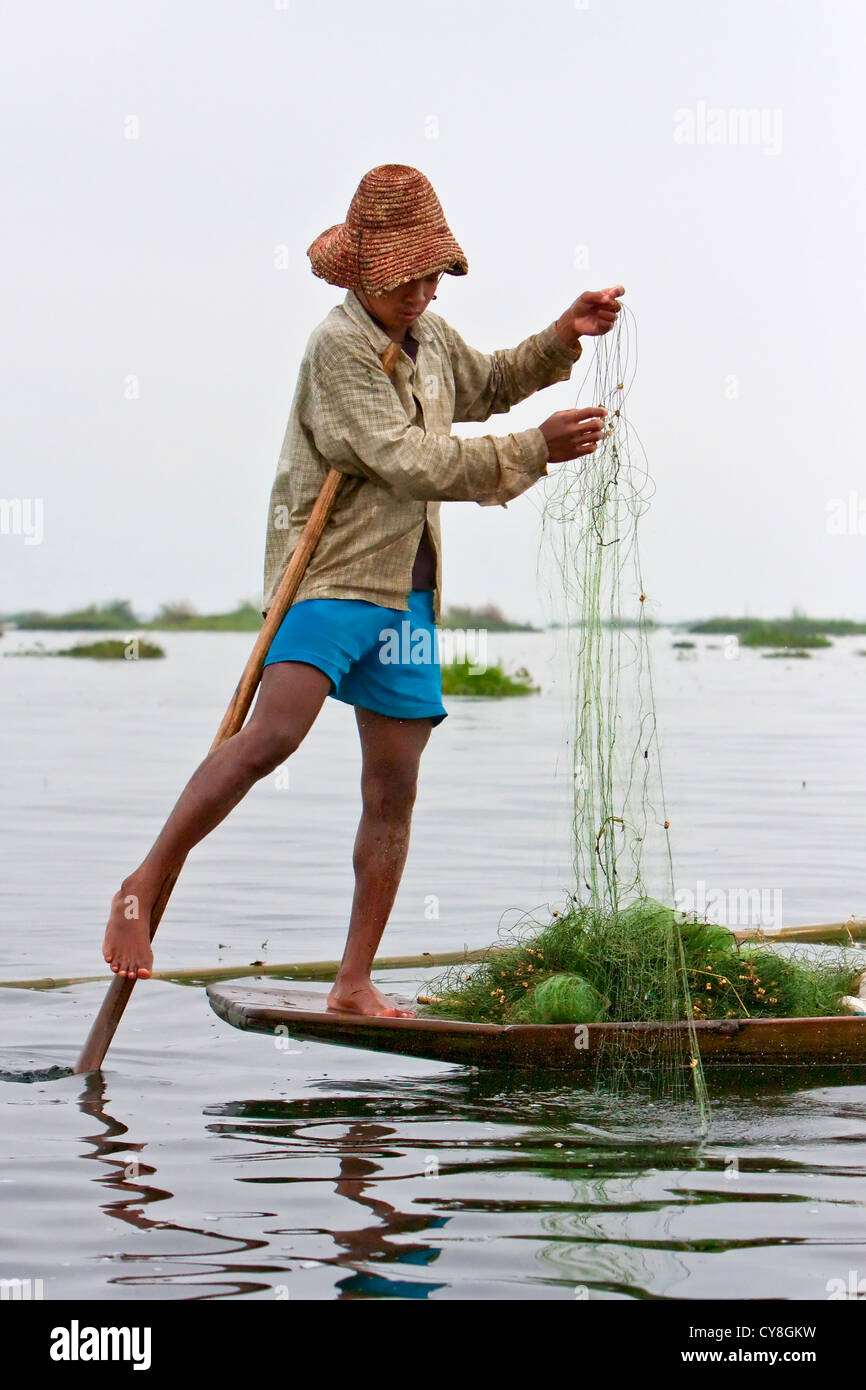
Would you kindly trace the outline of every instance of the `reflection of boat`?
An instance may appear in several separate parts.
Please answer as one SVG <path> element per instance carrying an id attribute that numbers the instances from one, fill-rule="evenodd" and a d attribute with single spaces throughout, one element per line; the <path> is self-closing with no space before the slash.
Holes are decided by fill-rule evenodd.
<path id="1" fill-rule="evenodd" d="M 238 981 L 209 985 L 207 992 L 212 1009 L 225 1021 L 241 1029 L 453 1063 L 492 1068 L 546 1068 L 592 1073 L 606 1042 L 649 1061 L 660 1051 L 680 1051 L 684 1067 L 691 1061 L 687 1024 L 665 1024 L 505 1025 L 465 1023 L 435 1018 L 372 1018 L 323 1010 L 325 995 L 276 985 L 255 985 Z M 699 1021 L 695 1024 L 703 1067 L 795 1068 L 808 1066 L 866 1068 L 866 1015 L 812 1018 Z"/>

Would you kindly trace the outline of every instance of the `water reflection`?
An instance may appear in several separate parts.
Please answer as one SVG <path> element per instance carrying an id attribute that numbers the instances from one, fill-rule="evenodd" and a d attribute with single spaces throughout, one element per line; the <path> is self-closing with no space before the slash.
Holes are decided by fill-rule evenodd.
<path id="1" fill-rule="evenodd" d="M 692 1114 L 644 1093 L 614 1096 L 575 1089 L 563 1075 L 417 1068 L 411 1074 L 358 1077 L 354 1056 L 327 1062 L 332 1076 L 311 1078 L 308 1054 L 277 1075 L 264 1063 L 257 1082 L 278 1090 L 248 1098 L 249 1065 L 225 1073 L 219 1087 L 204 1084 L 195 1054 L 188 1053 L 169 1084 L 155 1067 L 131 1081 L 127 1059 L 118 1072 L 15 1090 L 26 1116 L 51 1136 L 71 1098 L 78 1102 L 76 1139 L 91 1180 L 82 1185 L 66 1165 L 63 1221 L 51 1235 L 53 1258 L 74 1257 L 76 1280 L 98 1297 L 213 1299 L 381 1298 L 496 1297 L 588 1298 L 755 1297 L 772 1271 L 773 1291 L 788 1297 L 823 1297 L 827 1281 L 858 1265 L 866 1175 L 865 1089 L 840 1089 L 841 1073 L 745 1074 L 713 1095 L 712 1142 L 700 1142 Z M 27 1158 L 21 1212 L 38 1211 L 37 1181 L 57 1190 L 58 1166 L 50 1154 L 40 1173 Z M 123 1236 L 119 1242 L 103 1229 L 105 1217 Z"/>
<path id="2" fill-rule="evenodd" d="M 383 1197 L 379 1189 L 384 1182 L 411 1188 L 413 1178 L 424 1178 L 423 1171 L 403 1172 L 397 1179 L 387 1171 L 388 1161 L 401 1161 L 407 1150 L 407 1138 L 394 1126 L 346 1114 L 346 1099 L 329 1097 L 320 1101 L 271 1102 L 241 1101 L 209 1112 L 231 1118 L 231 1123 L 211 1127 L 224 1138 L 239 1138 L 256 1146 L 255 1161 L 270 1158 L 275 1166 L 270 1175 L 240 1180 L 267 1184 L 308 1184 L 332 1186 L 335 1195 L 361 1208 L 357 1224 L 347 1227 L 336 1215 L 334 1227 L 285 1227 L 271 1233 L 292 1237 L 297 1259 L 311 1240 L 326 1244 L 310 1264 L 352 1268 L 352 1274 L 335 1282 L 338 1298 L 379 1296 L 425 1298 L 443 1284 L 409 1277 L 413 1269 L 429 1266 L 441 1253 L 436 1243 L 404 1241 L 406 1234 L 438 1230 L 448 1219 L 422 1211 L 404 1211 Z M 368 1267 L 377 1263 L 394 1265 L 408 1277 L 381 1274 Z M 312 1179 L 302 1166 L 309 1154 L 322 1174 Z M 285 1173 L 286 1161 L 294 1159 L 301 1171 Z M 248 1156 L 239 1153 L 234 1161 L 244 1164 Z M 263 1138 L 270 1142 L 264 1154 L 260 1151 Z M 316 1195 L 315 1208 L 320 1209 L 323 1199 Z"/>
<path id="3" fill-rule="evenodd" d="M 83 1158 L 97 1161 L 107 1170 L 95 1179 L 100 1185 L 122 1194 L 118 1199 L 100 1203 L 101 1209 L 108 1215 L 140 1231 L 169 1232 L 221 1243 L 224 1254 L 239 1254 L 268 1246 L 267 1239 L 227 1238 L 223 1233 L 148 1217 L 144 1209 L 153 1203 L 173 1199 L 173 1193 L 148 1181 L 156 1176 L 156 1168 L 141 1160 L 148 1143 L 133 1140 L 126 1125 L 106 1109 L 106 1079 L 101 1071 L 85 1075 L 78 1105 L 82 1113 L 100 1124 L 100 1130 L 80 1136 L 91 1149 Z M 186 1272 L 166 1273 L 160 1268 L 158 1272 L 108 1277 L 109 1284 L 138 1288 L 145 1297 L 148 1290 L 162 1294 L 167 1286 L 181 1285 L 184 1298 L 200 1301 L 269 1289 L 271 1284 L 249 1280 L 247 1267 L 241 1264 L 211 1261 L 202 1263 L 199 1256 L 189 1249 L 173 1252 L 161 1247 L 156 1255 L 121 1253 L 117 1258 L 122 1262 L 164 1264 L 195 1262 L 195 1270 L 199 1276 L 227 1276 L 218 1286 L 208 1279 L 208 1292 L 197 1294 L 189 1293 L 189 1284 L 205 1280 L 190 1280 Z M 263 1266 L 260 1273 L 285 1273 L 282 1267 Z M 229 1277 L 239 1272 L 247 1276 L 241 1279 Z"/>
<path id="4" fill-rule="evenodd" d="M 374 1176 L 384 1172 L 383 1166 L 364 1156 L 364 1148 L 396 1133 L 394 1129 L 380 1124 L 357 1123 L 350 1126 L 340 1146 L 339 1176 L 335 1186 L 335 1193 L 367 1208 L 376 1219 L 376 1224 L 345 1230 L 333 1230 L 334 1241 L 344 1252 L 336 1257 L 335 1263 L 353 1265 L 378 1260 L 392 1260 L 398 1265 L 427 1267 L 440 1255 L 440 1248 L 424 1244 L 395 1242 L 394 1236 L 444 1227 L 448 1218 L 399 1212 L 395 1206 L 374 1195 Z M 341 1298 L 385 1294 L 391 1297 L 424 1298 L 444 1285 L 417 1280 L 396 1280 L 392 1277 L 385 1279 L 368 1271 L 358 1270 L 353 1275 L 338 1282 Z"/>

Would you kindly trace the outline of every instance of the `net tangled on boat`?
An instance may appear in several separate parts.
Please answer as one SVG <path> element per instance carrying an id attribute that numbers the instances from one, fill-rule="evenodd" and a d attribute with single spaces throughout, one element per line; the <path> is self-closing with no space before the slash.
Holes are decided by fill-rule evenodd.
<path id="1" fill-rule="evenodd" d="M 694 919 L 681 922 L 676 911 L 645 897 L 613 916 L 574 900 L 545 925 L 530 918 L 476 967 L 452 966 L 430 984 L 423 1007 L 426 1014 L 472 1022 L 510 1023 L 675 1022 L 692 1015 L 695 1019 L 837 1016 L 849 1012 L 845 999 L 856 992 L 863 967 L 859 954 L 831 949 L 802 956 L 759 943 L 740 943 L 728 928 Z M 684 992 L 672 1011 L 670 981 L 681 949 L 685 961 Z"/>

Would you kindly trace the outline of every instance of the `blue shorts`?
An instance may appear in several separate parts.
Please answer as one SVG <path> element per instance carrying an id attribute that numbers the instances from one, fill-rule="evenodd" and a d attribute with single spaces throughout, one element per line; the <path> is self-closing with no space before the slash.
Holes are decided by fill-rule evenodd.
<path id="1" fill-rule="evenodd" d="M 391 608 L 356 599 L 304 599 L 292 605 L 277 630 L 264 666 L 291 660 L 312 665 L 323 671 L 332 681 L 331 697 L 398 719 L 430 718 L 435 726 L 448 716 L 442 702 L 438 633 L 434 622 L 433 590 L 413 590 L 408 597 L 409 611 Z"/>

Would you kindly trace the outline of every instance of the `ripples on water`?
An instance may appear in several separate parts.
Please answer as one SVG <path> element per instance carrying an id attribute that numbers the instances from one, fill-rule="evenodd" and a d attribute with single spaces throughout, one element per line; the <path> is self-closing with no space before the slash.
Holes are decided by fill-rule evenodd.
<path id="1" fill-rule="evenodd" d="M 102 1076 L 0 1086 L 2 1114 L 3 1277 L 43 1278 L 46 1298 L 588 1298 L 826 1297 L 827 1282 L 866 1269 L 863 1222 L 866 1090 L 852 1078 L 740 1079 L 725 1091 L 715 1080 L 710 1141 L 699 1144 L 690 1115 L 644 1095 L 620 1102 L 575 1091 L 563 1077 L 486 1074 L 419 1061 L 244 1035 L 215 1020 L 201 991 L 156 982 L 138 986 Z M 211 737 L 249 646 L 246 637 L 169 637 L 169 661 L 134 670 L 66 662 L 0 662 L 3 727 L 16 733 L 5 753 L 3 978 L 93 973 L 108 891 L 156 830 L 159 817 Z M 835 920 L 866 911 L 863 863 L 866 802 L 860 783 L 866 663 L 844 642 L 809 662 L 763 662 L 751 652 L 735 663 L 703 647 L 696 662 L 675 662 L 663 633 L 656 639 L 659 708 L 679 882 L 782 889 L 786 921 Z M 386 941 L 388 952 L 487 944 L 504 909 L 534 908 L 568 887 L 567 765 L 548 637 L 500 638 L 507 660 L 526 663 L 552 695 L 494 707 L 457 703 L 428 751 L 409 867 Z M 190 861 L 157 942 L 162 967 L 336 956 L 351 887 L 348 858 L 357 810 L 357 757 L 351 712 L 332 702 L 291 768 L 288 792 L 266 784 Z M 102 983 L 48 993 L 0 989 L 4 1047 L 70 1065 L 103 994 Z M 439 897 L 440 920 L 424 919 L 428 894 Z"/>

